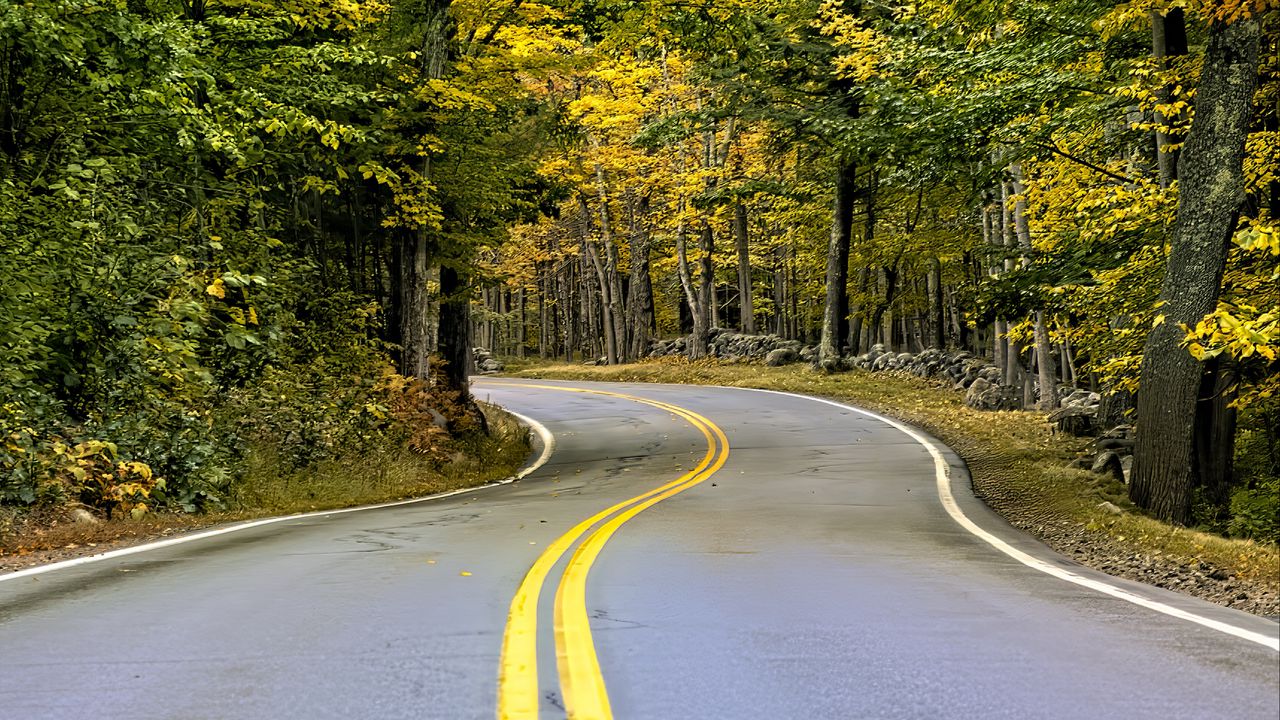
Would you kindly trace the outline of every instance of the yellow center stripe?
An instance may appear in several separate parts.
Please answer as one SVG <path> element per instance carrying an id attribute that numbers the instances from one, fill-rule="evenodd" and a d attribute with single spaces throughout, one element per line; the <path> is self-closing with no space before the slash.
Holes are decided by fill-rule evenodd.
<path id="1" fill-rule="evenodd" d="M 574 720 L 601 720 L 612 717 L 590 630 L 585 603 L 585 587 L 588 570 L 606 542 L 622 524 L 650 506 L 702 482 L 724 465 L 729 453 L 727 438 L 713 423 L 696 413 L 662 402 L 608 391 L 540 385 L 503 383 L 511 386 L 605 395 L 638 402 L 672 412 L 702 431 L 709 448 L 697 466 L 677 479 L 606 509 L 579 523 L 548 546 L 528 571 L 511 603 L 503 642 L 500 666 L 497 717 L 501 720 L 536 720 L 540 703 L 536 646 L 538 604 L 544 580 L 561 557 L 589 528 L 619 512 L 613 519 L 596 530 L 577 550 L 569 563 L 555 601 L 555 631 L 562 692 L 569 717 Z"/>

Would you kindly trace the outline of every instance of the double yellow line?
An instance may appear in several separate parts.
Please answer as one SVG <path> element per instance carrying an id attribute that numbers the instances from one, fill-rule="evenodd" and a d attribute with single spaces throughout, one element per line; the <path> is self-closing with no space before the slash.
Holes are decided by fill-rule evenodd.
<path id="1" fill-rule="evenodd" d="M 581 536 L 596 528 L 577 547 L 567 564 L 554 599 L 554 627 L 561 692 L 569 720 L 607 720 L 613 717 L 595 649 L 586 608 L 586 581 L 591 566 L 607 542 L 622 525 L 642 511 L 709 478 L 724 465 L 730 452 L 726 436 L 713 422 L 696 413 L 667 403 L 608 391 L 528 384 L 514 386 L 609 396 L 653 406 L 680 416 L 704 434 L 708 450 L 695 468 L 671 482 L 607 508 L 581 522 L 550 544 L 529 570 L 513 598 L 504 635 L 500 667 L 497 717 L 501 720 L 538 720 L 540 700 L 537 660 L 538 606 L 543 584 L 556 564 Z"/>

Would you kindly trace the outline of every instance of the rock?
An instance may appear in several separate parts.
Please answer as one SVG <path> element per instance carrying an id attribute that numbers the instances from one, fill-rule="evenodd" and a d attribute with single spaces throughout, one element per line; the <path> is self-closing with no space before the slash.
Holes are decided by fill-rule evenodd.
<path id="1" fill-rule="evenodd" d="M 765 361 L 767 366 L 775 367 L 796 362 L 799 358 L 799 354 L 794 350 L 790 348 L 781 348 L 770 351 L 766 356 Z"/>
<path id="2" fill-rule="evenodd" d="M 1000 386 L 992 383 L 983 378 L 976 378 L 969 387 L 965 399 L 966 406 L 981 410 L 994 410 L 1009 409 L 1016 406 L 1016 401 L 1012 394 L 1013 389 Z"/>
<path id="3" fill-rule="evenodd" d="M 1064 406 L 1049 414 L 1048 421 L 1056 423 L 1058 431 L 1067 433 L 1077 436 L 1087 436 L 1093 434 L 1096 428 L 1097 406 L 1091 406 L 1078 404 Z"/>
<path id="4" fill-rule="evenodd" d="M 1123 477 L 1123 481 L 1127 486 L 1130 482 L 1134 459 L 1132 455 L 1127 455 L 1120 460 Z"/>
<path id="5" fill-rule="evenodd" d="M 486 357 L 478 362 L 477 366 L 480 372 L 485 373 L 495 373 L 500 372 L 505 369 L 505 365 L 496 359 L 491 357 Z"/>
<path id="6" fill-rule="evenodd" d="M 1128 438 L 1106 437 L 1102 437 L 1094 442 L 1094 446 L 1100 450 L 1111 450 L 1117 452 L 1117 454 L 1131 454 L 1135 443 L 1133 439 Z M 1096 416 L 1097 406 L 1091 406 Z"/>
<path id="7" fill-rule="evenodd" d="M 1124 481 L 1125 477 L 1120 458 L 1116 453 L 1109 451 L 1104 451 L 1095 458 L 1090 468 L 1091 472 L 1099 474 L 1110 475 L 1118 481 Z"/>
<path id="8" fill-rule="evenodd" d="M 70 510 L 70 519 L 73 524 L 80 525 L 97 525 L 101 524 L 101 520 L 86 508 L 80 507 Z"/>
<path id="9" fill-rule="evenodd" d="M 1097 505 L 1098 508 L 1111 515 L 1120 515 L 1124 514 L 1124 510 L 1109 501 L 1103 501 Z"/>
<path id="10" fill-rule="evenodd" d="M 800 350 L 799 355 L 800 360 L 804 362 L 812 362 L 817 354 L 817 348 L 813 346 L 805 346 Z"/>

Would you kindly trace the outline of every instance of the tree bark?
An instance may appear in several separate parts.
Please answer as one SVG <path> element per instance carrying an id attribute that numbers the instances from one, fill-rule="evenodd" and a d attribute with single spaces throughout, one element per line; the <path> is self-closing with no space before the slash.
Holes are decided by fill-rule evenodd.
<path id="1" fill-rule="evenodd" d="M 749 254 L 749 230 L 747 210 L 743 202 L 739 201 L 734 205 L 734 231 L 738 262 L 738 279 L 740 318 L 739 327 L 743 333 L 754 334 L 756 330 L 750 259 Z"/>
<path id="2" fill-rule="evenodd" d="M 683 199 L 679 204 L 678 212 L 681 217 L 678 222 L 675 237 L 677 256 L 677 272 L 692 319 L 692 331 L 689 336 L 688 351 L 691 359 L 700 359 L 708 354 L 708 330 L 706 309 L 703 301 L 704 295 L 699 287 L 695 287 L 689 267 L 687 247 L 687 224 L 684 217 Z"/>
<path id="3" fill-rule="evenodd" d="M 651 243 L 648 227 L 649 200 L 646 196 L 633 201 L 632 224 L 629 240 L 630 260 L 630 282 L 631 294 L 628 305 L 630 332 L 630 358 L 637 359 L 644 357 L 648 349 L 651 329 L 654 323 L 653 310 L 653 294 L 650 261 Z"/>
<path id="4" fill-rule="evenodd" d="M 1217 508 L 1229 507 L 1234 464 L 1234 441 L 1237 423 L 1237 410 L 1231 405 L 1236 397 L 1236 373 L 1230 361 L 1218 356 L 1206 363 L 1196 407 L 1195 454 L 1195 465 L 1198 481 L 1205 492 L 1205 498 Z"/>
<path id="5" fill-rule="evenodd" d="M 619 363 L 617 327 L 615 317 L 618 310 L 617 301 L 613 296 L 614 284 L 611 280 L 608 266 L 601 258 L 595 242 L 591 236 L 589 208 L 585 195 L 579 195 L 580 225 L 581 240 L 587 256 L 595 271 L 600 291 L 600 299 L 601 323 L 604 336 L 605 353 L 608 364 L 614 365 Z M 607 218 L 607 212 L 602 216 Z"/>
<path id="6" fill-rule="evenodd" d="M 402 348 L 400 374 L 422 380 L 429 379 L 430 344 L 427 338 L 428 328 L 429 300 L 427 288 L 428 260 L 428 241 L 421 232 L 407 233 L 402 246 L 403 254 L 400 264 L 400 286 L 403 296 L 400 306 L 400 335 Z"/>
<path id="7" fill-rule="evenodd" d="M 439 330 L 439 351 L 443 364 L 438 377 L 448 389 L 459 392 L 464 400 L 470 397 L 468 380 L 471 362 L 470 323 L 470 305 L 465 278 L 453 267 L 446 265 L 440 269 L 441 296 Z"/>
<path id="8" fill-rule="evenodd" d="M 1039 386 L 1038 409 L 1048 412 L 1057 408 L 1056 372 L 1052 355 L 1052 349 L 1043 309 L 1037 309 L 1034 314 L 1034 338 Z M 1024 252 L 1022 262 L 1024 269 L 1032 264 L 1029 255 L 1032 249 L 1029 226 L 1026 214 L 1025 186 L 1020 165 L 1016 163 L 1010 166 L 1014 192 L 1017 197 L 1014 204 L 1015 229 L 1018 237 L 1018 243 Z"/>
<path id="9" fill-rule="evenodd" d="M 1143 352 L 1138 403 L 1138 425 L 1130 497 L 1138 505 L 1154 513 L 1160 519 L 1186 524 L 1190 519 L 1191 490 L 1197 477 L 1193 460 L 1196 403 L 1202 375 L 1202 365 L 1182 347 L 1186 330 L 1215 309 L 1221 288 L 1228 243 L 1236 225 L 1239 208 L 1244 196 L 1242 162 L 1259 62 L 1260 22 L 1255 17 L 1228 24 L 1217 21 L 1211 24 L 1192 125 L 1180 161 L 1180 196 L 1160 298 L 1162 316 L 1149 335 Z"/>
<path id="10" fill-rule="evenodd" d="M 846 160 L 840 165 L 833 208 L 833 217 L 827 256 L 826 279 L 826 297 L 824 307 L 823 321 L 817 355 L 817 362 L 820 369 L 830 372 L 840 369 L 841 354 L 848 340 L 848 266 L 852 233 L 852 221 L 856 190 L 857 164 L 851 160 Z"/>
<path id="11" fill-rule="evenodd" d="M 929 298 L 929 328 L 930 332 L 929 343 L 938 350 L 944 350 L 946 346 L 945 332 L 946 328 L 946 319 L 944 315 L 942 272 L 942 267 L 940 259 L 933 256 L 930 261 L 930 266 L 926 281 L 926 288 Z"/>

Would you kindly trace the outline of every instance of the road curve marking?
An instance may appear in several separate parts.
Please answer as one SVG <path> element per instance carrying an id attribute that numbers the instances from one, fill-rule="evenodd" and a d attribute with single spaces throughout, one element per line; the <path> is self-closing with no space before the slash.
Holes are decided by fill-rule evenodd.
<path id="1" fill-rule="evenodd" d="M 707 424 L 720 442 L 720 450 L 714 463 L 690 480 L 634 505 L 612 518 L 581 543 L 566 567 L 555 601 L 555 633 L 557 648 L 557 658 L 563 698 L 569 720 L 606 720 L 612 717 L 607 691 L 595 649 L 586 608 L 586 582 L 591 567 L 606 543 L 623 524 L 652 505 L 691 488 L 711 477 L 725 464 L 729 455 L 728 441 L 721 429 L 700 415 L 691 413 Z"/>
<path id="2" fill-rule="evenodd" d="M 755 388 L 728 388 L 781 395 L 815 401 L 861 414 L 885 423 L 909 436 L 928 451 L 934 460 L 936 488 L 939 499 L 949 516 L 967 531 L 1023 565 L 1066 581 L 1169 616 L 1185 620 L 1280 652 L 1280 638 L 1249 630 L 1218 620 L 1193 613 L 1140 595 L 1125 588 L 1061 568 L 1021 551 L 977 525 L 960 508 L 953 493 L 950 470 L 941 450 L 937 445 L 906 424 L 864 409 L 822 398 L 793 393 Z"/>
<path id="3" fill-rule="evenodd" d="M 707 451 L 696 466 L 676 479 L 605 509 L 580 522 L 549 545 L 526 573 L 510 605 L 500 660 L 497 712 L 498 720 L 537 720 L 540 702 L 537 659 L 538 606 L 542 588 L 549 573 L 574 543 L 594 526 L 620 511 L 627 510 L 626 518 L 616 523 L 608 534 L 598 538 L 599 547 L 624 522 L 641 510 L 703 481 L 723 465 L 728 453 L 727 439 L 723 441 L 720 460 L 715 465 L 717 440 L 725 435 L 706 419 L 682 408 L 655 400 L 601 390 L 521 383 L 505 383 L 501 386 L 555 390 L 615 397 L 653 406 L 681 417 L 703 433 L 708 445 Z M 562 694 L 569 718 L 603 720 L 611 717 L 607 697 L 586 618 L 584 594 L 580 613 L 570 613 L 567 637 L 562 603 L 565 596 L 558 590 L 555 609 L 558 665 L 562 664 L 566 637 L 576 647 L 586 647 L 590 653 L 561 671 Z M 580 569 L 583 586 L 589 562 Z M 572 671 L 578 682 L 566 681 Z M 583 553 L 581 546 L 573 558 Z M 597 546 L 591 560 L 600 552 Z M 627 509 L 643 505 L 632 512 Z M 602 528 L 591 536 L 596 538 Z M 714 463 L 715 469 L 707 472 Z"/>
<path id="4" fill-rule="evenodd" d="M 0 575 L 0 582 L 10 581 L 73 567 L 155 550 L 282 522 L 317 517 L 324 517 L 422 503 L 475 492 L 515 482 L 536 471 L 548 462 L 555 448 L 555 438 L 543 424 L 525 415 L 507 410 L 508 413 L 527 425 L 539 436 L 543 447 L 537 459 L 512 477 L 478 486 L 439 493 L 411 499 L 347 508 L 271 517 L 155 542 L 147 543 L 84 557 L 77 558 L 12 572 Z"/>

